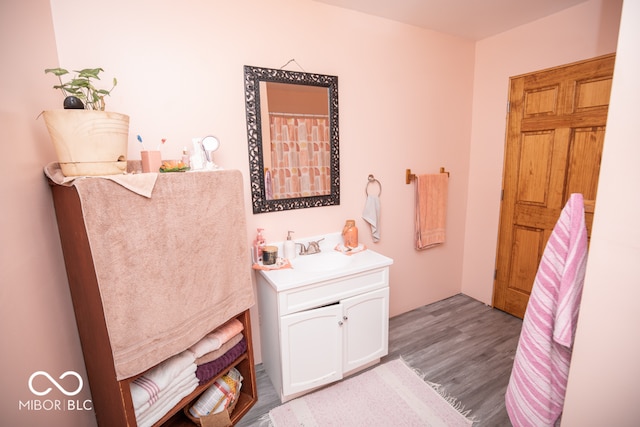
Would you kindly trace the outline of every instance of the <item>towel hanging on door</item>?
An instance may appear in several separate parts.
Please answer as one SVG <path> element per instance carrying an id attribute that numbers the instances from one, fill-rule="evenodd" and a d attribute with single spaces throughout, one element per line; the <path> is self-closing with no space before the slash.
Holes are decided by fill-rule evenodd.
<path id="1" fill-rule="evenodd" d="M 578 316 L 587 261 L 587 235 L 582 194 L 573 193 L 564 207 L 544 250 L 535 279 L 523 321 L 522 329 L 505 398 L 506 411 L 514 426 L 554 426 L 562 413 Z"/>
<path id="2" fill-rule="evenodd" d="M 415 246 L 416 250 L 423 250 L 437 246 L 445 242 L 445 237 L 448 188 L 448 179 L 449 177 L 447 173 L 440 173 L 438 174 L 431 174 L 415 175 Z"/>

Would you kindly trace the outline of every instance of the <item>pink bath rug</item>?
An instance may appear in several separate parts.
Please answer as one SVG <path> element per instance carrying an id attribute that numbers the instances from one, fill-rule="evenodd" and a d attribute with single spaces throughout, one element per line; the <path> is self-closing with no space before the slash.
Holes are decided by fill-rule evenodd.
<path id="1" fill-rule="evenodd" d="M 381 365 L 373 369 L 320 390 L 293 400 L 270 411 L 269 416 L 271 425 L 275 427 L 329 427 L 333 426 L 366 427 L 386 426 L 403 427 L 429 426 L 454 427 L 469 427 L 474 423 L 461 408 L 458 402 L 439 393 L 437 385 L 425 382 L 418 373 L 401 360 L 397 359 Z"/>

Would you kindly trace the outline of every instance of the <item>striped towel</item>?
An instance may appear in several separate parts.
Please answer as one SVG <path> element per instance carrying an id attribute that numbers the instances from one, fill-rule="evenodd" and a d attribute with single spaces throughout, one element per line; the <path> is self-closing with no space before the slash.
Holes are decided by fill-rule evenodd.
<path id="1" fill-rule="evenodd" d="M 506 409 L 514 427 L 533 426 L 553 426 L 560 417 L 563 407 L 572 349 L 585 272 L 587 255 L 587 236 L 584 215 L 583 195 L 573 193 L 565 206 L 545 248 L 536 276 L 523 322 L 522 329 L 512 371 L 505 398 Z"/>
<path id="2" fill-rule="evenodd" d="M 196 367 L 195 359 L 192 353 L 188 351 L 183 351 L 158 365 L 130 383 L 130 388 L 133 404 L 136 411 L 153 404 L 158 400 L 161 392 L 170 387 L 175 380 L 187 371 L 195 378 Z"/>

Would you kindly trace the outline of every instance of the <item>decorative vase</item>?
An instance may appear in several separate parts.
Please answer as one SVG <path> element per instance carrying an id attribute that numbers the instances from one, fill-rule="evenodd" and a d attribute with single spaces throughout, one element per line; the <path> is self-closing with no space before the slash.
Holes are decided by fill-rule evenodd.
<path id="1" fill-rule="evenodd" d="M 343 229 L 342 233 L 344 246 L 349 249 L 353 249 L 357 248 L 359 244 L 358 241 L 358 230 L 355 223 L 355 220 L 347 220 Z"/>
<path id="2" fill-rule="evenodd" d="M 44 111 L 43 115 L 46 125 L 55 148 L 62 173 L 66 176 L 92 176 L 121 174 L 126 172 L 127 164 L 129 116 L 113 112 L 86 110 L 52 110 Z"/>

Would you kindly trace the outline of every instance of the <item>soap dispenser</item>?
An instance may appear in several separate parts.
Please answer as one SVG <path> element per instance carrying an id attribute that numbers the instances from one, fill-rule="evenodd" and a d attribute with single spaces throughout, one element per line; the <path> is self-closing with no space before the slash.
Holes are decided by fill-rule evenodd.
<path id="1" fill-rule="evenodd" d="M 287 239 L 284 243 L 284 249 L 283 247 L 284 254 L 284 258 L 291 260 L 291 259 L 295 258 L 296 255 L 295 250 L 295 243 L 292 239 L 291 235 L 294 231 L 288 231 Z"/>
<path id="2" fill-rule="evenodd" d="M 255 264 L 256 263 L 261 262 L 263 254 L 262 253 L 263 249 L 266 244 L 265 240 L 262 233 L 264 229 L 258 227 L 257 231 L 257 235 L 254 241 L 252 251 Z"/>

